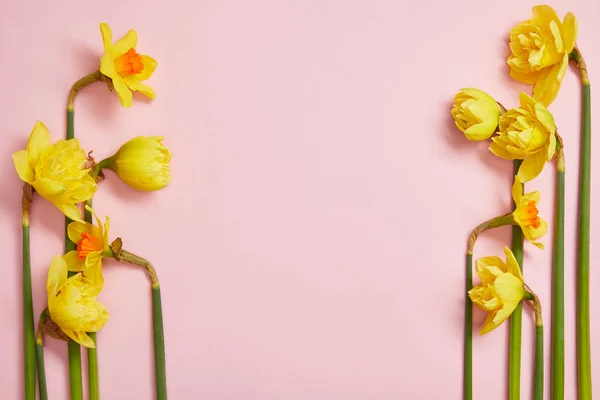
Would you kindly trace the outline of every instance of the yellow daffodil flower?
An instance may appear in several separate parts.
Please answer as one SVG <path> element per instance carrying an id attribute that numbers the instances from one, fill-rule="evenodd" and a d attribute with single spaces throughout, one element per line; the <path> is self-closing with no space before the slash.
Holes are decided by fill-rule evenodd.
<path id="1" fill-rule="evenodd" d="M 157 62 L 152 58 L 146 55 L 141 55 L 136 52 L 137 40 L 137 33 L 133 30 L 129 30 L 127 34 L 113 45 L 112 32 L 109 26 L 105 23 L 101 23 L 100 28 L 104 46 L 104 54 L 101 59 L 101 65 L 100 70 L 102 74 L 110 78 L 117 94 L 123 107 L 130 107 L 132 104 L 132 91 L 138 91 L 151 99 L 156 98 L 153 89 L 141 82 L 150 78 L 156 68 Z"/>
<path id="2" fill-rule="evenodd" d="M 531 243 L 544 250 L 544 245 L 534 241 L 538 238 L 546 234 L 548 229 L 547 223 L 538 216 L 539 212 L 537 206 L 540 199 L 540 193 L 537 191 L 525 194 L 523 192 L 522 183 L 517 175 L 512 188 L 512 196 L 517 208 L 512 214 L 515 222 L 520 226 L 525 236 Z"/>
<path id="3" fill-rule="evenodd" d="M 508 160 L 520 159 L 524 160 L 518 172 L 519 179 L 523 182 L 527 182 L 540 174 L 546 163 L 552 159 L 556 150 L 556 127 L 553 116 L 548 109 L 525 93 L 520 92 L 520 107 L 509 110 L 500 117 L 499 126 L 499 134 L 492 137 L 492 143 L 489 148 L 495 155 Z"/>
<path id="4" fill-rule="evenodd" d="M 69 218 L 76 221 L 81 221 L 81 213 L 76 204 L 90 199 L 98 188 L 95 181 L 88 173 L 90 169 L 84 169 L 87 159 L 86 152 L 79 147 L 78 139 L 60 140 L 51 145 L 50 133 L 43 123 L 38 121 L 32 131 L 26 149 L 17 152 L 12 155 L 17 173 L 22 180 L 32 185 L 36 192 L 46 199 L 50 201 Z"/>
<path id="5" fill-rule="evenodd" d="M 107 216 L 103 227 L 99 218 L 92 208 L 85 206 L 93 214 L 97 222 L 97 226 L 87 222 L 73 222 L 68 225 L 67 231 L 69 239 L 77 245 L 77 250 L 73 250 L 67 253 L 64 257 L 70 272 L 82 272 L 85 277 L 102 289 L 104 282 L 102 271 L 102 259 L 109 251 L 109 238 L 110 218 Z"/>
<path id="6" fill-rule="evenodd" d="M 144 191 L 154 191 L 165 187 L 170 182 L 171 178 L 170 166 L 171 154 L 169 150 L 162 144 L 164 137 L 144 137 L 140 136 L 130 140 L 121 146 L 116 154 L 101 163 L 113 171 L 127 184 L 136 189 Z"/>
<path id="7" fill-rule="evenodd" d="M 95 347 L 94 341 L 88 336 L 86 332 L 97 332 L 104 326 L 108 319 L 108 314 L 103 304 L 97 301 L 97 296 L 102 289 L 86 278 L 80 273 L 68 278 L 67 264 L 59 254 L 52 261 L 49 268 L 47 281 L 48 307 L 52 320 L 60 327 L 63 332 L 76 342 L 91 349 Z"/>
<path id="8" fill-rule="evenodd" d="M 526 294 L 524 287 L 524 281 L 518 264 L 511 250 L 505 245 L 504 250 L 506 258 L 506 262 L 495 256 L 481 258 L 477 262 L 477 274 L 482 280 L 481 284 L 474 287 L 469 291 L 469 296 L 474 304 L 489 313 L 487 318 L 480 332 L 481 335 L 486 334 L 496 328 L 505 320 L 509 317 Z"/>
<path id="9" fill-rule="evenodd" d="M 568 65 L 569 54 L 574 48 L 577 37 L 577 24 L 576 17 L 571 13 L 567 13 L 561 23 L 554 9 L 547 5 L 533 6 L 531 19 L 519 23 L 510 31 L 510 44 L 511 54 L 507 60 L 510 67 L 510 74 L 514 79 L 529 84 L 534 84 L 533 97 L 547 107 L 554 100 L 559 90 Z"/>
<path id="10" fill-rule="evenodd" d="M 464 133 L 467 139 L 474 141 L 480 141 L 490 138 L 495 131 L 499 123 L 500 109 L 496 101 L 486 93 L 478 89 L 470 88 L 463 89 L 455 96 L 454 103 L 451 113 L 456 125 L 460 131 Z"/>

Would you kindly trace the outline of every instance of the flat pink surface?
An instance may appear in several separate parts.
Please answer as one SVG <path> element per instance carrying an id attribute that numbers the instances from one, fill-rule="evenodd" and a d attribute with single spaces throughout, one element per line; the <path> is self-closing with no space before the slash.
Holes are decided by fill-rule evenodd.
<path id="1" fill-rule="evenodd" d="M 485 143 L 471 144 L 454 127 L 448 115 L 453 95 L 463 86 L 483 88 L 507 106 L 517 105 L 519 89 L 531 90 L 507 77 L 507 32 L 517 21 L 529 18 L 532 1 L 393 1 L 303 0 L 105 1 L 98 3 L 70 0 L 29 2 L 9 0 L 0 5 L 1 142 L 0 147 L 0 252 L 3 256 L 0 284 L 0 399 L 20 399 L 22 390 L 20 207 L 21 186 L 9 155 L 23 147 L 36 120 L 44 120 L 56 140 L 64 135 L 66 95 L 72 82 L 98 68 L 102 47 L 98 22 L 109 22 L 117 39 L 131 27 L 139 32 L 139 51 L 154 56 L 160 63 L 150 83 L 158 94 L 153 103 L 136 96 L 132 109 L 124 109 L 102 83 L 84 90 L 76 101 L 76 130 L 83 146 L 99 159 L 110 155 L 125 141 L 137 135 L 165 135 L 172 154 L 173 182 L 166 190 L 148 194 L 131 190 L 109 173 L 94 201 L 98 212 L 112 216 L 112 235 L 122 237 L 128 249 L 155 261 L 163 289 L 169 394 L 171 399 L 272 400 L 461 399 L 464 277 L 463 260 L 467 235 L 475 225 L 510 208 L 511 164 L 488 153 Z M 110 321 L 98 335 L 102 399 L 152 399 L 153 393 L 150 298 L 147 279 L 140 270 L 105 262 L 106 287 L 101 296 L 110 313 Z M 571 68 L 552 110 L 566 143 L 566 399 L 576 399 L 575 348 L 575 243 L 579 129 L 579 79 Z M 34 300 L 37 315 L 45 307 L 46 269 L 52 257 L 63 250 L 63 216 L 47 202 L 35 200 L 32 222 Z M 475 399 L 506 399 L 507 325 L 488 335 L 474 338 Z M 552 2 L 561 16 L 572 10 L 580 21 L 579 44 L 587 59 L 592 83 L 600 80 L 600 5 L 594 0 Z M 592 328 L 595 391 L 600 392 L 600 278 L 596 270 L 600 193 L 592 191 Z M 546 236 L 546 252 L 526 244 L 525 279 L 541 296 L 547 323 L 550 316 L 551 235 Z M 52 399 L 67 398 L 68 381 L 65 343 L 49 340 L 45 355 Z M 532 377 L 533 319 L 524 314 L 522 396 L 529 399 Z M 541 214 L 552 226 L 554 169 L 551 164 L 528 188 L 542 190 Z M 502 246 L 509 243 L 509 228 L 482 236 L 474 256 L 502 255 Z M 599 162 L 594 162 L 593 185 L 600 183 Z M 474 322 L 478 330 L 485 316 L 477 310 Z M 600 119 L 596 101 L 593 115 Z M 545 348 L 549 355 L 549 328 Z M 593 152 L 600 157 L 600 142 Z"/>

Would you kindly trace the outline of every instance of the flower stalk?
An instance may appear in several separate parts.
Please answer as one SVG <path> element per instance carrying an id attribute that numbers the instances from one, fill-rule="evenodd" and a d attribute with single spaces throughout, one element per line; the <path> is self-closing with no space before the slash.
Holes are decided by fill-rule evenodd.
<path id="1" fill-rule="evenodd" d="M 510 325 L 509 332 L 509 381 L 508 385 L 509 393 L 509 400 L 520 400 L 521 352 L 522 324 L 522 304 L 519 304 L 515 309 L 512 314 L 509 321 Z M 513 253 L 521 271 L 523 274 L 523 247 L 524 237 L 522 229 L 518 226 L 512 226 L 512 241 L 511 245 Z M 517 174 L 522 164 L 522 160 L 514 160 L 514 174 Z M 516 209 L 517 204 L 513 205 Z"/>
<path id="2" fill-rule="evenodd" d="M 536 334 L 534 364 L 534 377 L 533 400 L 543 400 L 544 386 L 544 355 L 543 332 L 542 309 L 541 303 L 537 295 L 525 284 L 526 296 L 525 300 L 528 300 L 535 316 Z"/>
<path id="3" fill-rule="evenodd" d="M 564 366 L 565 362 L 564 355 L 564 246 L 564 230 L 565 224 L 564 220 L 565 184 L 565 171 L 564 146 L 561 138 L 557 134 L 556 169 L 556 188 L 553 256 L 552 288 L 551 335 L 551 360 L 552 358 L 551 377 L 552 399 L 557 400 L 564 400 Z"/>
<path id="4" fill-rule="evenodd" d="M 83 398 L 81 356 L 81 349 L 78 343 L 71 340 L 69 340 L 67 345 L 68 347 L 68 353 L 69 375 L 71 400 L 82 400 Z M 69 102 L 67 108 L 67 126 L 66 139 L 69 140 L 74 138 L 74 112 L 73 103 L 75 95 L 79 89 L 76 90 L 72 89 L 69 98 Z M 65 217 L 65 253 L 76 249 L 76 245 L 68 238 L 68 226 L 71 221 L 71 218 Z M 75 274 L 70 272 L 69 276 Z"/>
<path id="5" fill-rule="evenodd" d="M 490 229 L 502 226 L 515 224 L 514 219 L 511 213 L 509 213 L 486 221 L 477 226 L 469 236 L 466 257 L 465 282 L 466 293 L 465 304 L 464 349 L 463 376 L 463 400 L 472 400 L 472 344 L 473 328 L 472 321 L 473 307 L 472 302 L 468 295 L 469 290 L 473 287 L 473 251 L 475 243 L 479 235 L 483 232 Z"/>
<path id="6" fill-rule="evenodd" d="M 29 216 L 32 200 L 33 202 L 33 187 L 29 184 L 25 182 L 23 186 L 22 207 L 22 285 L 23 307 L 24 363 L 24 386 L 25 400 L 35 400 L 36 378 L 36 359 L 35 355 L 36 351 L 35 347 L 34 318 L 32 292 L 31 267 L 30 250 L 30 225 Z"/>
<path id="7" fill-rule="evenodd" d="M 589 294 L 589 258 L 590 236 L 590 187 L 591 165 L 591 112 L 590 83 L 585 61 L 579 49 L 576 45 L 569 57 L 580 71 L 582 86 L 582 112 L 579 184 L 578 219 L 578 240 L 577 311 L 576 315 L 577 325 L 577 352 L 578 374 L 578 394 L 580 400 L 592 400 L 590 325 Z"/>
<path id="8" fill-rule="evenodd" d="M 39 400 L 47 400 L 48 398 L 45 369 L 44 351 L 43 344 L 43 327 L 46 321 L 50 316 L 47 307 L 40 316 L 39 321 L 37 334 L 36 339 L 36 358 L 37 368 L 38 382 Z"/>
<path id="9" fill-rule="evenodd" d="M 164 331 L 160 285 L 156 271 L 150 261 L 147 260 L 123 249 L 121 239 L 117 238 L 110 246 L 113 253 L 113 257 L 118 261 L 137 265 L 144 268 L 151 280 L 152 300 L 153 328 L 154 353 L 155 359 L 155 378 L 156 400 L 167 400 L 166 373 L 165 353 L 164 340 Z"/>

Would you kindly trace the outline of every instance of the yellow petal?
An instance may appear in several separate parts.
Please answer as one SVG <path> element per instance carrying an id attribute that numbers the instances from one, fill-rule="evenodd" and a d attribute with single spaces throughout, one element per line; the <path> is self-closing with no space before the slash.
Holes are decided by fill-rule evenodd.
<path id="1" fill-rule="evenodd" d="M 113 54 L 113 57 L 117 58 L 125 53 L 130 49 L 135 49 L 137 45 L 137 34 L 135 30 L 129 30 L 124 37 L 117 41 L 114 46 L 112 50 Z"/>
<path id="2" fill-rule="evenodd" d="M 85 277 L 100 288 L 100 291 L 104 285 L 104 280 L 102 272 L 101 254 L 99 258 L 91 267 L 85 269 L 83 273 Z M 97 255 L 92 256 L 93 253 L 90 253 L 86 259 L 86 263 L 90 256 L 97 257 Z"/>
<path id="3" fill-rule="evenodd" d="M 543 70 L 533 90 L 533 97 L 545 106 L 549 106 L 556 97 L 559 91 L 561 82 L 568 63 L 568 55 L 565 54 L 561 63 L 555 64 Z"/>
<path id="4" fill-rule="evenodd" d="M 542 151 L 538 151 L 524 160 L 518 172 L 518 176 L 521 181 L 524 182 L 530 181 L 539 175 L 543 169 L 546 163 L 546 152 Z"/>
<path id="5" fill-rule="evenodd" d="M 36 191 L 42 196 L 46 198 L 59 195 L 65 192 L 65 187 L 60 183 L 56 181 L 46 178 L 42 178 L 40 179 L 36 179 L 32 184 Z"/>
<path id="6" fill-rule="evenodd" d="M 511 273 L 516 277 L 523 283 L 523 278 L 520 267 L 513 253 L 509 247 L 505 245 L 504 249 L 504 253 L 506 258 L 507 272 Z"/>
<path id="7" fill-rule="evenodd" d="M 538 80 L 540 73 L 537 71 L 527 73 L 518 71 L 515 69 L 511 67 L 510 72 L 510 76 L 516 80 L 527 84 L 535 84 Z"/>
<path id="8" fill-rule="evenodd" d="M 514 153 L 510 153 L 496 143 L 496 139 L 495 137 L 491 140 L 494 141 L 490 144 L 489 149 L 492 153 L 501 158 L 508 160 L 512 160 L 516 159 Z"/>
<path id="9" fill-rule="evenodd" d="M 48 271 L 47 283 L 47 287 L 49 296 L 56 296 L 56 289 L 66 281 L 68 272 L 66 263 L 60 255 L 56 255 L 53 259 L 50 264 Z"/>
<path id="10" fill-rule="evenodd" d="M 144 68 L 143 68 L 142 72 L 139 73 L 132 76 L 134 77 L 140 81 L 143 81 L 149 79 L 155 70 L 157 65 L 157 61 L 152 58 L 146 55 L 142 55 L 141 57 Z"/>
<path id="11" fill-rule="evenodd" d="M 511 273 L 506 273 L 495 279 L 494 288 L 497 294 L 503 302 L 516 302 L 521 301 L 523 297 L 525 292 L 523 286 L 523 282 L 517 277 Z"/>
<path id="12" fill-rule="evenodd" d="M 49 148 L 51 140 L 50 134 L 46 126 L 41 121 L 37 121 L 31 133 L 27 144 L 26 151 L 28 155 L 28 159 L 32 168 L 34 168 L 38 161 L 41 153 Z"/>
<path id="13" fill-rule="evenodd" d="M 27 152 L 25 150 L 21 150 L 16 152 L 12 156 L 14 165 L 17 173 L 21 180 L 28 183 L 33 183 L 34 179 L 34 171 L 31 167 L 28 158 Z"/>
<path id="14" fill-rule="evenodd" d="M 65 203 L 63 204 L 56 204 L 57 208 L 63 212 L 63 214 L 72 220 L 82 222 L 81 213 L 80 209 L 74 204 L 69 203 Z"/>
<path id="15" fill-rule="evenodd" d="M 109 236 L 110 222 L 110 218 L 107 216 L 105 220 L 103 238 L 103 247 L 104 251 L 110 250 L 109 249 Z"/>
<path id="16" fill-rule="evenodd" d="M 133 91 L 137 91 L 143 94 L 151 99 L 155 99 L 155 94 L 154 90 L 150 87 L 144 84 L 132 76 L 128 77 L 124 77 L 123 79 L 127 86 Z"/>
<path id="17" fill-rule="evenodd" d="M 560 29 L 562 25 L 555 10 L 551 7 L 547 5 L 539 5 L 532 8 L 532 19 L 536 19 L 538 20 L 547 27 L 549 27 L 551 22 L 555 22 Z"/>
<path id="18" fill-rule="evenodd" d="M 68 252 L 68 253 L 64 255 L 64 259 L 67 265 L 68 270 L 74 272 L 81 272 L 85 267 L 85 259 L 79 259 L 77 256 L 77 250 L 73 250 Z"/>
<path id="19" fill-rule="evenodd" d="M 107 52 L 101 57 L 100 66 L 100 70 L 102 74 L 112 79 L 119 76 L 117 72 L 114 64 L 114 60 L 112 52 Z"/>
<path id="20" fill-rule="evenodd" d="M 511 313 L 512 314 L 519 303 L 520 302 L 506 302 L 502 308 L 495 314 L 494 319 L 494 325 L 498 326 L 503 322 L 510 317 Z"/>
<path id="21" fill-rule="evenodd" d="M 105 52 L 110 51 L 113 47 L 112 36 L 112 32 L 109 26 L 105 23 L 101 23 L 100 25 L 100 29 L 103 42 L 104 46 L 104 50 Z"/>
<path id="22" fill-rule="evenodd" d="M 563 20 L 562 29 L 562 34 L 565 50 L 567 54 L 571 52 L 575 46 L 578 34 L 578 26 L 576 17 L 573 13 L 569 12 L 565 16 Z"/>
<path id="23" fill-rule="evenodd" d="M 518 174 L 515 178 L 512 188 L 511 192 L 513 200 L 517 206 L 520 204 L 523 190 L 522 183 L 518 176 Z"/>
<path id="24" fill-rule="evenodd" d="M 126 108 L 131 107 L 132 103 L 132 92 L 121 77 L 117 75 L 117 76 L 113 77 L 112 80 L 115 91 L 116 91 L 122 106 Z"/>
<path id="25" fill-rule="evenodd" d="M 494 323 L 494 319 L 496 312 L 490 312 L 487 317 L 480 331 L 480 335 L 483 335 L 490 332 L 499 326 L 499 324 Z"/>
<path id="26" fill-rule="evenodd" d="M 101 231 L 95 226 L 89 223 L 85 222 L 73 222 L 69 224 L 67 229 L 69 238 L 72 242 L 76 243 L 80 241 L 84 232 L 86 232 L 90 234 L 97 239 L 101 239 L 102 235 Z"/>

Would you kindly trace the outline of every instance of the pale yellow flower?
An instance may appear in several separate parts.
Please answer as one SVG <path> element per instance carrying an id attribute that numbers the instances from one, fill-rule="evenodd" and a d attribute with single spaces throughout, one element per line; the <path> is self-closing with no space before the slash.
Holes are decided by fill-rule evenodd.
<path id="1" fill-rule="evenodd" d="M 486 93 L 478 89 L 471 88 L 467 88 L 461 90 L 455 97 L 453 106 L 451 113 L 456 125 L 460 131 L 464 133 L 467 139 L 474 141 L 484 140 L 490 138 L 495 131 L 499 123 L 500 109 L 496 101 Z"/>
<path id="2" fill-rule="evenodd" d="M 73 250 L 67 253 L 64 257 L 68 267 L 69 271 L 78 272 L 82 272 L 85 277 L 101 288 L 103 287 L 104 281 L 102 271 L 102 258 L 106 256 L 110 253 L 109 244 L 109 237 L 110 219 L 107 215 L 104 226 L 92 208 L 85 206 L 94 216 L 97 222 L 97 226 L 87 222 L 73 222 L 68 225 L 67 231 L 69 239 L 77 245 L 77 250 Z"/>
<path id="3" fill-rule="evenodd" d="M 145 137 L 141 136 L 130 140 L 121 146 L 117 153 L 107 160 L 106 168 L 113 170 L 123 181 L 133 188 L 144 191 L 154 191 L 163 188 L 170 182 L 171 178 L 170 166 L 171 154 L 167 147 L 162 144 L 164 137 Z"/>
<path id="4" fill-rule="evenodd" d="M 547 5 L 533 6 L 531 19 L 519 23 L 510 31 L 510 44 L 511 54 L 507 60 L 510 67 L 510 75 L 517 80 L 529 84 L 534 84 L 533 97 L 546 106 L 554 100 L 559 90 L 568 65 L 569 54 L 574 48 L 577 37 L 577 24 L 576 17 L 571 13 L 567 13 L 561 23 L 554 9 Z"/>
<path id="5" fill-rule="evenodd" d="M 153 89 L 141 82 L 150 78 L 156 68 L 157 62 L 152 58 L 146 55 L 141 55 L 136 52 L 137 40 L 137 33 L 133 30 L 129 30 L 127 34 L 113 45 L 112 32 L 109 26 L 105 23 L 101 23 L 100 28 L 104 45 L 104 54 L 101 59 L 101 65 L 100 70 L 102 74 L 110 78 L 117 94 L 123 107 L 130 107 L 132 104 L 132 91 L 138 91 L 151 99 L 155 99 L 155 94 Z"/>
<path id="6" fill-rule="evenodd" d="M 50 134 L 44 124 L 38 121 L 33 129 L 25 150 L 21 150 L 13 154 L 14 165 L 19 176 L 22 180 L 32 185 L 36 192 L 46 199 L 50 201 L 69 218 L 77 221 L 81 221 L 81 213 L 76 204 L 90 199 L 98 188 L 95 181 L 88 173 L 90 169 L 84 169 L 87 159 L 86 152 L 79 147 L 78 139 L 60 140 L 50 145 Z"/>
<path id="7" fill-rule="evenodd" d="M 477 262 L 477 274 L 482 280 L 481 284 L 474 287 L 469 291 L 469 296 L 474 304 L 489 313 L 480 332 L 481 335 L 486 334 L 496 328 L 509 317 L 524 297 L 526 293 L 524 286 L 524 281 L 517 262 L 511 250 L 505 245 L 504 250 L 506 258 L 506 262 L 495 256 L 480 258 Z"/>
<path id="8" fill-rule="evenodd" d="M 538 216 L 539 211 L 537 207 L 540 199 L 540 191 L 523 194 L 522 183 L 517 175 L 515 179 L 512 189 L 512 195 L 516 208 L 512 214 L 515 221 L 521 228 L 525 236 L 531 243 L 544 250 L 544 244 L 534 241 L 538 238 L 546 234 L 548 229 L 547 223 Z"/>
<path id="9" fill-rule="evenodd" d="M 520 92 L 520 107 L 509 110 L 500 117 L 499 126 L 499 134 L 492 137 L 493 142 L 490 146 L 490 150 L 499 157 L 510 160 L 519 159 L 524 160 L 518 172 L 519 179 L 523 182 L 527 182 L 540 174 L 544 167 L 546 162 L 552 159 L 556 150 L 556 127 L 553 116 L 548 109 L 525 93 Z"/>
<path id="10" fill-rule="evenodd" d="M 95 347 L 94 341 L 88 336 L 86 332 L 97 332 L 104 326 L 108 319 L 108 314 L 103 304 L 97 301 L 97 296 L 102 289 L 79 273 L 69 278 L 66 261 L 59 255 L 52 260 L 49 268 L 47 281 L 48 307 L 52 320 L 60 327 L 63 332 L 76 342 L 91 349 Z"/>

